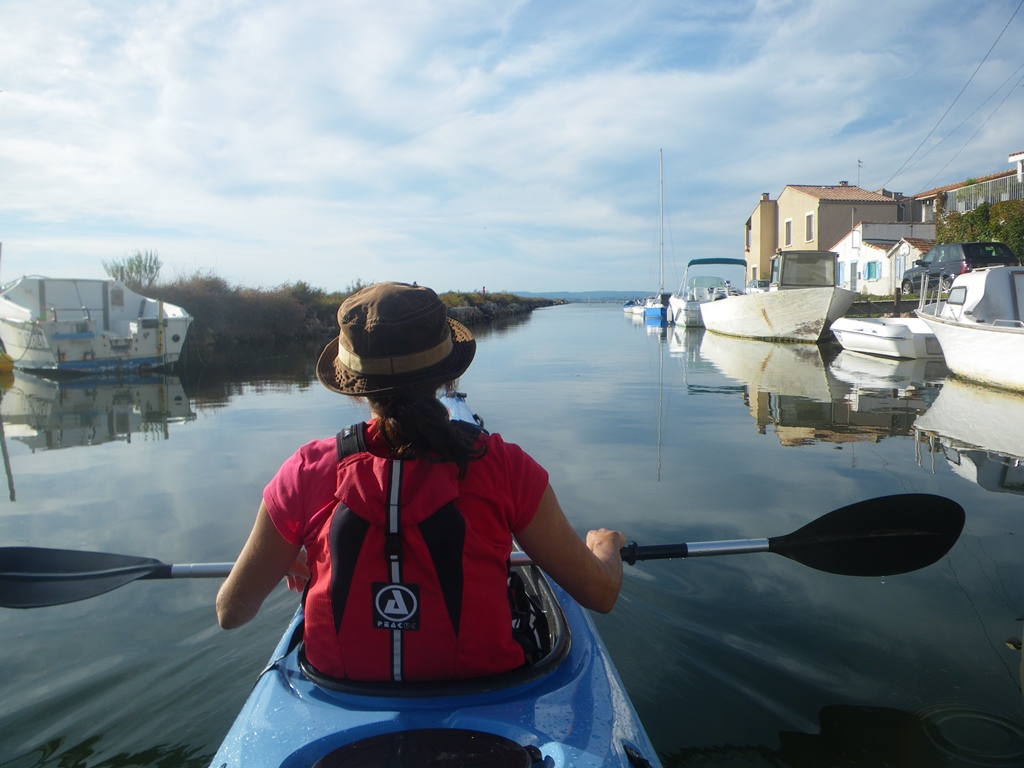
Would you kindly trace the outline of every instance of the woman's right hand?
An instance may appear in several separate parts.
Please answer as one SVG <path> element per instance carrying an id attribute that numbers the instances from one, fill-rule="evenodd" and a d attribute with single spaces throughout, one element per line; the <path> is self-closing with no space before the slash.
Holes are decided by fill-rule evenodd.
<path id="1" fill-rule="evenodd" d="M 627 539 L 625 535 L 618 531 L 601 528 L 602 529 L 590 530 L 587 535 L 586 542 L 589 549 L 602 561 L 621 559 L 620 550 L 627 545 Z"/>

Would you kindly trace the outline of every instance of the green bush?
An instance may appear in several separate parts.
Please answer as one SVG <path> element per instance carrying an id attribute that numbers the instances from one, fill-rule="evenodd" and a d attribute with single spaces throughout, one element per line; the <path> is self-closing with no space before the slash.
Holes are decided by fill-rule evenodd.
<path id="1" fill-rule="evenodd" d="M 358 279 L 351 283 L 345 291 L 329 293 L 301 281 L 269 289 L 232 286 L 225 279 L 201 269 L 190 276 L 180 277 L 169 283 L 156 284 L 145 290 L 147 295 L 182 307 L 194 317 L 190 333 L 193 341 L 201 345 L 223 347 L 252 344 L 273 345 L 285 342 L 304 343 L 324 343 L 338 333 L 337 310 L 346 297 L 368 284 Z M 553 303 L 542 299 L 526 299 L 504 292 L 492 294 L 449 292 L 439 295 L 448 308 L 495 304 L 501 307 L 515 304 L 533 308 Z"/>
<path id="2" fill-rule="evenodd" d="M 987 241 L 1005 242 L 1018 257 L 1024 256 L 1024 201 L 1012 200 L 993 204 L 983 203 L 973 210 L 965 213 L 953 212 L 937 217 L 936 228 L 936 243 Z"/>

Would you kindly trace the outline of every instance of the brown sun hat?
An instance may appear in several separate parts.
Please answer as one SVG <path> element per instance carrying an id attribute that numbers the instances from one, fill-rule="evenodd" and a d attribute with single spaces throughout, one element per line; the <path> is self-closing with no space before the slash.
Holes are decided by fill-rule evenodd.
<path id="1" fill-rule="evenodd" d="M 447 317 L 447 310 L 434 291 L 425 287 L 392 282 L 370 285 L 349 296 L 340 306 L 337 315 L 340 334 L 323 349 L 317 364 L 317 377 L 323 385 L 334 392 L 350 395 L 387 395 L 429 385 L 441 385 L 458 378 L 468 368 L 474 357 L 476 344 L 470 331 L 460 323 Z"/>

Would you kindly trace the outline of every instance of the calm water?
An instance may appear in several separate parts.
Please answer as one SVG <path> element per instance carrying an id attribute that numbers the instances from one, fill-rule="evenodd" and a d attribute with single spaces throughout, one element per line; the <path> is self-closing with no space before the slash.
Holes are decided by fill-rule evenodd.
<path id="1" fill-rule="evenodd" d="M 550 470 L 555 490 L 577 529 L 614 525 L 642 544 L 772 536 L 787 533 L 832 509 L 888 493 L 921 492 L 950 496 L 968 510 L 964 534 L 948 556 L 920 572 L 878 579 L 828 575 L 769 553 L 642 564 L 629 568 L 620 603 L 597 623 L 644 722 L 667 765 L 676 766 L 1017 766 L 1024 765 L 1021 638 L 1024 595 L 1024 399 L 976 390 L 944 379 L 942 366 L 890 364 L 807 347 L 746 342 L 680 329 L 663 337 L 631 322 L 616 305 L 578 305 L 540 310 L 523 322 L 482 333 L 476 361 L 461 385 L 491 430 L 523 445 Z M 58 387 L 18 374 L 0 384 L 6 492 L 0 491 L 1 543 L 131 553 L 179 563 L 231 560 L 248 533 L 265 482 L 295 446 L 365 417 L 363 409 L 309 381 L 309 366 L 300 360 L 269 360 L 262 368 L 229 378 L 207 371 L 179 381 L 96 388 Z M 218 630 L 212 608 L 217 581 L 140 582 L 81 603 L 27 611 L 0 610 L 0 766 L 205 766 L 236 714 L 294 607 L 295 597 L 281 587 L 254 623 L 230 634 Z"/>

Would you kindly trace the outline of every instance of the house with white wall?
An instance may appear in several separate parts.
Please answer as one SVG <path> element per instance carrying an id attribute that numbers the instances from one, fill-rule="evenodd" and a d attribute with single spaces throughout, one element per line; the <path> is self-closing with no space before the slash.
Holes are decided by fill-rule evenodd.
<path id="1" fill-rule="evenodd" d="M 828 249 L 838 253 L 838 281 L 841 286 L 855 292 L 871 296 L 892 296 L 900 282 L 904 270 L 924 254 L 919 250 L 922 246 L 926 252 L 934 243 L 936 225 L 910 222 L 859 222 L 854 227 Z"/>
<path id="2" fill-rule="evenodd" d="M 887 191 L 872 192 L 841 181 L 836 185 L 786 185 L 776 201 L 763 192 L 756 207 L 745 223 L 744 248 L 748 279 L 767 277 L 770 273 L 770 259 L 777 250 L 823 250 L 860 220 L 903 222 L 906 199 L 900 194 Z"/>

